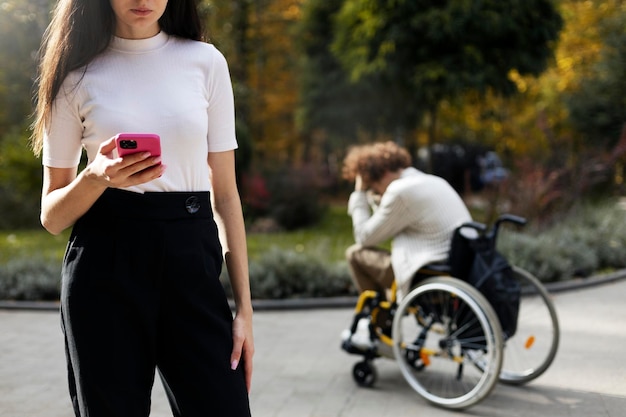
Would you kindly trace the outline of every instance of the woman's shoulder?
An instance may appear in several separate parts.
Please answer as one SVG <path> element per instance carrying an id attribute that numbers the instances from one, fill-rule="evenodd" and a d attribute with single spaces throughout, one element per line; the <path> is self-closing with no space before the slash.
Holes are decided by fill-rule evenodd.
<path id="1" fill-rule="evenodd" d="M 172 47 L 170 57 L 181 62 L 185 62 L 189 65 L 196 67 L 203 68 L 211 73 L 224 71 L 228 66 L 227 60 L 221 51 L 213 44 L 201 41 L 173 37 L 169 40 Z"/>
<path id="2" fill-rule="evenodd" d="M 203 41 L 194 40 L 181 38 L 175 36 L 171 36 L 170 41 L 174 47 L 184 50 L 188 50 L 190 53 L 199 55 L 206 58 L 220 59 L 223 58 L 223 55 L 214 44 Z"/>

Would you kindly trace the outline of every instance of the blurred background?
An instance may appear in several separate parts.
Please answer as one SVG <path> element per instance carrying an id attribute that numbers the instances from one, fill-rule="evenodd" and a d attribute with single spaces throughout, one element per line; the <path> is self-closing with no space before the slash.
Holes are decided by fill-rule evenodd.
<path id="1" fill-rule="evenodd" d="M 259 296 L 328 295 L 309 283 L 320 279 L 331 295 L 352 293 L 342 254 L 351 241 L 350 221 L 345 212 L 345 202 L 353 185 L 341 181 L 341 162 L 350 144 L 392 139 L 411 150 L 416 167 L 446 178 L 464 198 L 477 221 L 491 222 L 499 213 L 509 212 L 529 218 L 531 227 L 503 239 L 504 251 L 545 281 L 560 280 L 626 266 L 626 236 L 620 197 L 624 194 L 624 168 L 626 145 L 626 2 L 619 0 L 204 0 L 200 2 L 209 40 L 223 52 L 229 63 L 235 92 L 239 149 L 237 156 L 239 182 L 249 234 L 252 279 Z M 28 148 L 39 43 L 50 18 L 51 0 L 0 0 L 0 298 L 56 298 L 57 270 L 67 236 L 51 237 L 41 230 L 38 213 L 41 184 L 41 163 Z M 44 276 L 51 277 L 30 296 L 29 291 Z M 298 290 L 293 282 L 310 282 Z"/>

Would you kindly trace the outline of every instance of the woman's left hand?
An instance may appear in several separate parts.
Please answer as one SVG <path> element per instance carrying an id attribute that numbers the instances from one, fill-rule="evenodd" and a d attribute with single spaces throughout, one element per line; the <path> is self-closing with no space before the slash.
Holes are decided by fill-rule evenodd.
<path id="1" fill-rule="evenodd" d="M 244 368 L 245 379 L 248 392 L 250 392 L 253 364 L 254 345 L 253 336 L 253 310 L 251 302 L 245 228 L 240 197 L 238 193 L 236 180 L 234 150 L 223 152 L 209 152 L 207 160 L 211 173 L 219 173 L 211 176 L 212 189 L 211 194 L 211 199 L 219 232 L 224 258 L 233 292 L 233 298 L 237 307 L 232 329 L 233 333 L 233 347 L 230 359 L 231 369 L 236 369 L 242 364 Z"/>
<path id="2" fill-rule="evenodd" d="M 234 319 L 233 326 L 233 350 L 231 354 L 231 369 L 235 370 L 243 362 L 247 391 L 250 392 L 253 366 L 254 343 L 253 339 L 252 322 L 252 317 L 247 317 L 237 314 Z"/>

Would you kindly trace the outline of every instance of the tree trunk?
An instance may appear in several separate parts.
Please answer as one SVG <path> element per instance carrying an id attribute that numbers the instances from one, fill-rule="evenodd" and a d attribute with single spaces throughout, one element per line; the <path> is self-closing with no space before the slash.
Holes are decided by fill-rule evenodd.
<path id="1" fill-rule="evenodd" d="M 437 104 L 432 104 L 427 112 L 428 116 L 428 128 L 427 141 L 426 146 L 428 151 L 427 153 L 426 168 L 428 173 L 433 173 L 432 150 L 433 145 L 437 143 L 437 127 L 438 111 Z"/>

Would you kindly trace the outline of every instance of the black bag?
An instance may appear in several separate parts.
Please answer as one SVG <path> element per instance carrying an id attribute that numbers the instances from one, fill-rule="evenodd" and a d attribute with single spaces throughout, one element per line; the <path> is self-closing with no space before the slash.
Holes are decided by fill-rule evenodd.
<path id="1" fill-rule="evenodd" d="M 454 234 L 449 259 L 452 275 L 469 283 L 480 291 L 490 303 L 497 315 L 506 339 L 511 337 L 516 333 L 521 293 L 521 285 L 515 277 L 512 268 L 504 256 L 495 249 L 494 239 L 483 235 L 473 238 L 464 237 L 460 232 L 460 227 Z"/>
<path id="2" fill-rule="evenodd" d="M 480 291 L 487 299 L 495 310 L 506 338 L 512 337 L 516 333 L 521 293 L 521 285 L 515 277 L 512 268 L 503 255 L 493 248 L 490 242 L 481 237 L 470 242 L 474 250 L 474 258 L 467 281 Z"/>
<path id="3" fill-rule="evenodd" d="M 453 235 L 450 248 L 448 262 L 450 269 L 450 275 L 464 281 L 468 281 L 470 271 L 474 260 L 475 254 L 471 244 L 471 238 L 465 237 L 463 234 L 464 226 L 461 226 L 456 229 Z"/>

